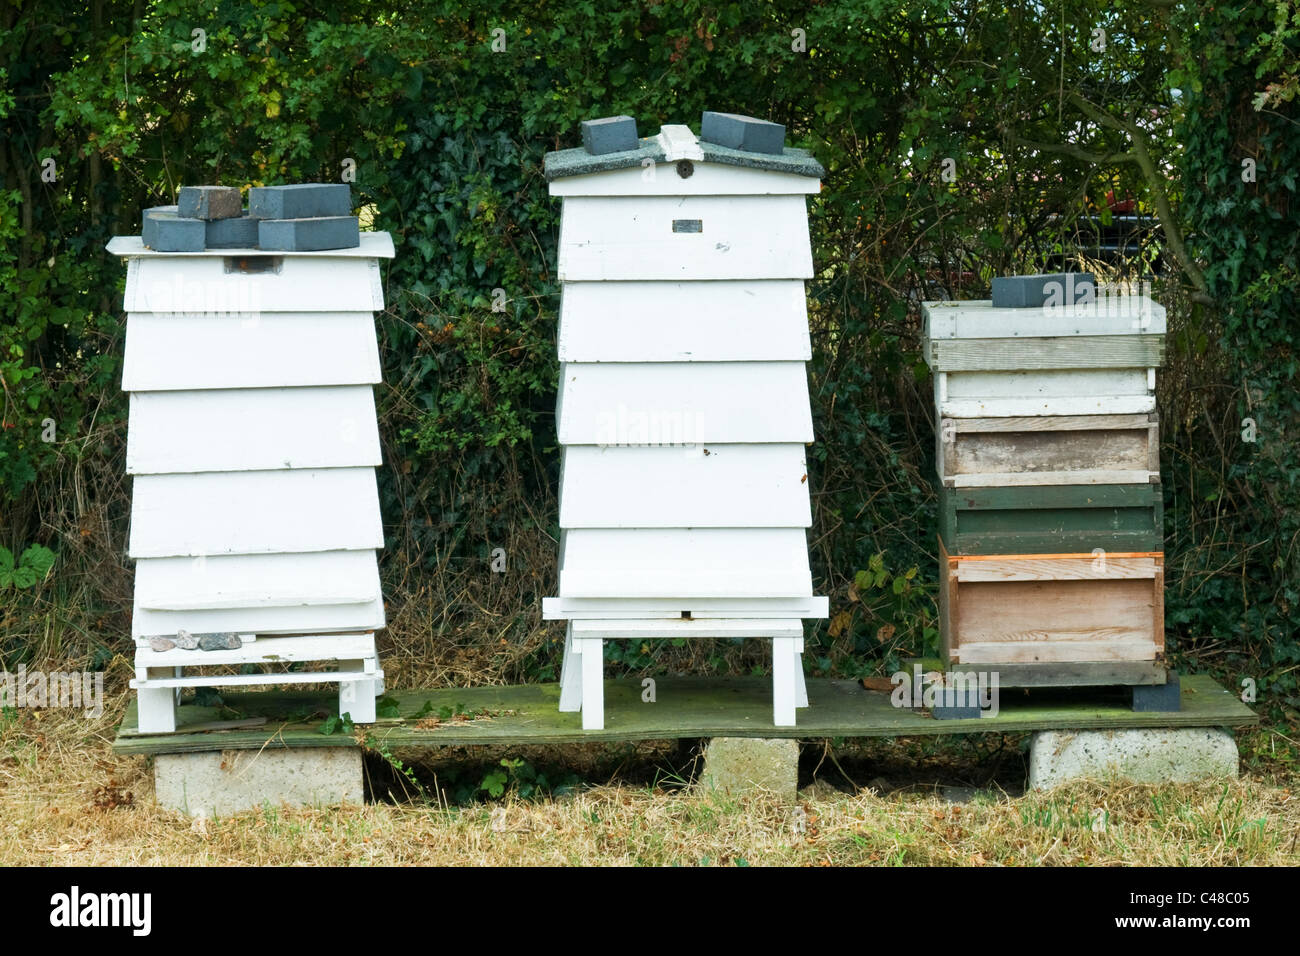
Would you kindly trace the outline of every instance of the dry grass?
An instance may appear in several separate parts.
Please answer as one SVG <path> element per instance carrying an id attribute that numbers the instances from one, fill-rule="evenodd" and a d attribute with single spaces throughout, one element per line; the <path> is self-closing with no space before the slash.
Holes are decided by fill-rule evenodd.
<path id="1" fill-rule="evenodd" d="M 1226 784 L 1154 787 L 1085 785 L 1049 794 L 1011 795 L 988 789 L 962 804 L 945 801 L 933 787 L 842 794 L 822 780 L 804 791 L 796 808 L 761 798 L 736 800 L 703 793 L 615 783 L 591 786 L 564 798 L 451 808 L 382 804 L 330 809 L 265 808 L 222 820 L 196 821 L 154 805 L 151 766 L 145 758 L 113 756 L 109 748 L 112 716 L 94 722 L 23 711 L 0 732 L 0 863 L 8 865 L 212 865 L 235 864 L 367 865 L 388 864 L 453 865 L 861 865 L 1300 865 L 1300 807 L 1295 778 L 1280 770 Z M 1105 832 L 1093 832 L 1096 808 L 1107 813 Z"/>

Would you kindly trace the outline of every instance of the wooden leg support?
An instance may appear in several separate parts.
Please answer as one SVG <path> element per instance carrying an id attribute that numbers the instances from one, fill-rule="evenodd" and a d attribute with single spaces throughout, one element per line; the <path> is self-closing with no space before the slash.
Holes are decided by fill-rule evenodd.
<path id="1" fill-rule="evenodd" d="M 801 670 L 800 655 L 796 648 L 797 638 L 785 637 L 776 637 L 772 639 L 773 679 L 773 724 L 778 727 L 796 726 L 797 688 L 796 670 Z"/>
<path id="2" fill-rule="evenodd" d="M 571 620 L 567 626 L 560 681 L 561 687 L 559 707 L 560 712 L 579 712 L 582 707 L 582 687 L 580 661 L 573 639 L 573 624 Z"/>
<path id="3" fill-rule="evenodd" d="M 137 726 L 140 733 L 174 733 L 176 728 L 176 715 L 177 693 L 171 687 L 150 687 L 137 690 Z M 143 668 L 136 672 L 139 678 L 166 676 L 170 668 Z"/>
<path id="4" fill-rule="evenodd" d="M 341 681 L 339 687 L 339 715 L 349 714 L 354 723 L 374 723 L 377 717 L 376 708 L 377 686 L 379 679 Z M 366 662 L 359 660 L 339 662 L 339 671 L 344 672 L 364 672 Z"/>
<path id="5" fill-rule="evenodd" d="M 597 637 L 574 640 L 575 650 L 579 651 L 581 666 L 582 723 L 584 730 L 598 730 L 604 728 L 603 683 L 603 639 Z"/>

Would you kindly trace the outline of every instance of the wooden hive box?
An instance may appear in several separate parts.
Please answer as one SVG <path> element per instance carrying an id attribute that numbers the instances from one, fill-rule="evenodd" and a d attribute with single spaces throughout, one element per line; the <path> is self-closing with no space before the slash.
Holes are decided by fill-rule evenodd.
<path id="1" fill-rule="evenodd" d="M 138 237 L 115 237 L 107 249 L 129 260 L 124 304 L 128 314 L 122 388 L 130 393 L 126 471 L 134 477 L 128 555 L 137 562 L 132 634 L 149 671 L 217 661 L 199 651 L 149 652 L 150 639 L 225 632 L 241 635 L 244 649 L 233 652 L 244 664 L 261 660 L 257 642 L 297 635 L 324 638 L 309 646 L 331 660 L 329 635 L 367 633 L 373 666 L 373 631 L 386 623 L 376 560 L 383 543 L 375 470 L 381 459 L 373 394 L 380 372 L 373 313 L 383 307 L 378 259 L 394 255 L 387 233 L 364 233 L 360 248 L 313 252 L 209 251 L 198 253 L 160 253 L 144 247 Z M 344 660 L 355 661 L 356 638 L 338 644 Z M 362 701 L 351 712 L 360 720 L 368 709 Z M 174 686 L 194 686 L 193 679 L 176 676 Z"/>
<path id="2" fill-rule="evenodd" d="M 1155 369 L 1163 363 L 1166 318 L 1164 308 L 1145 295 L 1106 295 L 1087 305 L 1035 308 L 993 308 L 990 300 L 923 303 L 924 355 L 933 372 L 936 408 L 941 416 L 957 418 L 1016 417 L 1040 415 L 1143 414 L 1155 411 Z"/>
<path id="3" fill-rule="evenodd" d="M 1049 485 L 955 488 L 939 485 L 939 531 L 949 555 L 1027 554 L 1049 552 L 1158 552 L 1163 550 L 1163 520 L 1162 489 L 1158 483 L 1140 484 Z"/>
<path id="4" fill-rule="evenodd" d="M 1056 683 L 1163 683 L 1163 554 L 1122 552 L 1102 554 L 950 555 L 941 543 L 940 616 L 944 658 L 949 669 L 979 669 L 998 672 L 1002 685 Z"/>
<path id="5" fill-rule="evenodd" d="M 767 620 L 787 634 L 792 619 L 827 616 L 827 600 L 814 595 L 805 534 L 811 519 L 805 446 L 814 440 L 805 365 L 811 355 L 803 281 L 813 275 L 805 196 L 817 192 L 822 169 L 801 150 L 752 155 L 699 140 L 686 126 L 665 126 L 660 134 L 612 156 L 571 149 L 546 157 L 552 195 L 563 198 L 558 258 L 562 293 L 558 347 L 561 368 L 556 417 L 562 453 L 559 593 L 543 602 L 545 618 L 587 622 L 644 621 L 663 636 L 679 636 L 683 620 L 712 619 L 719 635 L 725 620 Z M 647 631 L 605 623 L 603 632 L 612 637 Z"/>
<path id="6" fill-rule="evenodd" d="M 991 418 L 941 418 L 937 432 L 936 460 L 941 484 L 953 488 L 1053 485 L 1153 483 L 1159 481 L 1158 417 L 1155 412 L 1137 415 L 1038 416 Z"/>

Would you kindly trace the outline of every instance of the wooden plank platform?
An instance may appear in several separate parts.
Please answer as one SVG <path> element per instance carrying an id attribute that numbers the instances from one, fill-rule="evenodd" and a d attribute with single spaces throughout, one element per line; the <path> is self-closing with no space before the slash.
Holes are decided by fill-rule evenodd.
<path id="1" fill-rule="evenodd" d="M 1006 691 L 997 717 L 937 721 L 925 712 L 893 708 L 889 693 L 863 690 L 855 681 L 808 679 L 809 709 L 800 711 L 797 728 L 773 728 L 769 678 L 657 678 L 657 703 L 642 703 L 639 679 L 607 680 L 605 690 L 605 730 L 582 731 L 580 714 L 558 712 L 559 684 L 551 684 L 389 692 L 405 717 L 412 717 L 429 702 L 434 712 L 444 707 L 491 715 L 471 720 L 443 720 L 423 726 L 414 719 L 385 718 L 365 729 L 389 749 L 430 750 L 443 746 L 576 743 L 726 736 L 769 738 L 884 737 L 948 734 L 1023 732 L 1050 729 L 1114 729 L 1152 727 L 1243 727 L 1258 724 L 1257 716 L 1235 696 L 1207 676 L 1182 677 L 1182 711 L 1175 713 L 1133 713 L 1124 691 L 1091 689 Z M 134 702 L 130 704 L 113 748 L 124 754 L 176 753 L 231 749 L 359 746 L 353 736 L 320 734 L 321 721 L 338 707 L 334 693 L 284 692 L 224 693 L 225 710 L 187 705 L 179 708 L 177 734 L 138 735 Z M 200 730 L 205 724 L 266 718 L 259 726 Z"/>

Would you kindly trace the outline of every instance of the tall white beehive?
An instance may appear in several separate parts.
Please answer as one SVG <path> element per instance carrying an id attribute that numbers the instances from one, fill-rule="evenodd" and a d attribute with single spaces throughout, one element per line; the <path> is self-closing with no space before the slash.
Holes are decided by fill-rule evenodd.
<path id="1" fill-rule="evenodd" d="M 375 470 L 381 459 L 372 388 L 381 379 L 373 313 L 383 307 L 378 259 L 394 256 L 392 240 L 387 233 L 364 233 L 358 248 L 311 252 L 215 249 L 191 253 L 154 252 L 135 237 L 116 237 L 107 249 L 129 260 L 124 306 L 128 314 L 122 388 L 130 394 L 127 469 L 134 479 L 128 555 L 137 563 L 132 632 L 135 643 L 141 731 L 169 731 L 175 727 L 170 695 L 183 686 L 340 681 L 341 707 L 359 721 L 374 720 L 374 693 L 382 690 L 372 632 L 386 624 L 376 559 L 383 542 Z M 197 665 L 293 661 L 338 662 L 338 670 L 206 677 L 181 673 Z M 214 651 L 151 648 L 151 639 L 173 640 L 185 631 L 192 635 L 238 634 L 240 647 Z"/>
<path id="2" fill-rule="evenodd" d="M 810 355 L 804 281 L 813 274 L 805 195 L 818 192 L 822 169 L 805 151 L 781 148 L 782 128 L 774 152 L 752 152 L 700 140 L 686 126 L 666 126 L 657 137 L 635 141 L 635 148 L 593 153 L 586 147 L 547 154 L 546 171 L 552 194 L 563 198 L 558 271 L 562 286 L 558 353 L 561 367 L 556 423 L 563 456 L 560 496 L 560 563 L 558 596 L 544 601 L 544 617 L 571 620 L 565 672 L 576 636 L 586 636 L 596 651 L 602 639 L 625 636 L 768 636 L 800 632 L 798 619 L 827 615 L 827 599 L 813 595 L 806 536 L 811 519 L 805 448 L 813 437 L 805 364 Z M 583 697 L 584 726 L 599 726 L 600 714 L 589 714 L 592 686 Z M 719 622 L 766 620 L 749 634 Z M 641 630 L 612 623 L 642 620 Z M 732 116 L 736 123 L 774 125 Z M 585 654 L 584 672 L 597 667 Z"/>

